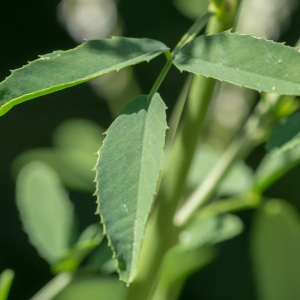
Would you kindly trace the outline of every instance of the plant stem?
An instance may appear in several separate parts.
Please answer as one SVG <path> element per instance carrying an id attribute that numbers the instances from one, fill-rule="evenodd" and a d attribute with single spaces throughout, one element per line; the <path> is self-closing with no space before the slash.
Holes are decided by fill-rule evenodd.
<path id="1" fill-rule="evenodd" d="M 185 224 L 189 219 L 196 209 L 204 205 L 210 199 L 217 188 L 222 179 L 226 176 L 232 165 L 237 159 L 241 157 L 244 151 L 250 148 L 250 140 L 248 140 L 246 136 L 244 136 L 230 144 L 230 145 L 221 157 L 220 161 L 217 164 L 210 174 L 206 177 L 204 181 L 188 200 L 174 217 L 174 221 L 177 226 L 181 226 Z"/>
<path id="2" fill-rule="evenodd" d="M 213 202 L 206 206 L 201 209 L 195 216 L 198 221 L 212 217 L 218 215 L 246 210 L 255 208 L 259 205 L 262 199 L 261 195 L 256 193 L 250 192 L 250 193 L 239 195 L 238 197 L 230 198 L 225 200 Z"/>
<path id="3" fill-rule="evenodd" d="M 165 65 L 160 73 L 157 78 L 150 92 L 149 93 L 147 101 L 149 106 L 149 104 L 153 96 L 158 90 L 160 86 L 172 65 L 173 63 L 173 59 L 175 56 L 180 50 L 184 45 L 196 37 L 202 29 L 203 29 L 212 13 L 209 12 L 204 15 L 198 18 L 186 33 L 180 40 L 177 44 L 172 52 L 166 51 L 165 54 L 167 61 Z"/>
<path id="4" fill-rule="evenodd" d="M 51 299 L 58 295 L 67 285 L 69 285 L 73 278 L 73 274 L 69 272 L 65 272 L 59 274 L 54 278 L 42 289 L 33 297 L 32 296 L 31 300 L 40 300 Z"/>
<path id="5" fill-rule="evenodd" d="M 269 132 L 278 118 L 276 111 L 281 103 L 282 97 L 271 94 L 264 99 L 261 99 L 252 115 L 248 120 L 243 131 L 229 146 L 224 152 L 216 166 L 192 195 L 188 200 L 180 209 L 174 218 L 174 221 L 177 226 L 183 226 L 197 210 L 209 201 L 216 190 L 220 182 L 226 175 L 235 161 L 240 158 L 245 158 L 250 151 L 258 144 L 264 141 Z"/>
<path id="6" fill-rule="evenodd" d="M 211 16 L 214 15 L 210 12 L 208 12 L 202 16 L 199 17 L 193 24 L 180 40 L 177 44 L 173 51 L 172 50 L 172 55 L 175 56 L 185 44 L 189 42 L 195 38 L 204 27 L 208 21 Z"/>
<path id="7" fill-rule="evenodd" d="M 158 90 L 163 81 L 167 74 L 173 63 L 173 55 L 168 51 L 166 51 L 165 54 L 167 60 L 163 68 L 157 78 L 152 88 L 151 89 L 147 98 L 147 101 L 148 105 L 149 105 L 153 96 Z"/>
<path id="8" fill-rule="evenodd" d="M 214 90 L 215 80 L 208 78 L 194 76 L 192 80 L 191 87 L 185 112 L 182 124 L 174 141 L 170 158 L 159 189 L 157 199 L 157 205 L 149 221 L 147 228 L 138 271 L 136 279 L 129 288 L 127 298 L 131 300 L 144 299 L 152 299 L 152 295 L 155 289 L 161 263 L 165 254 L 177 241 L 179 229 L 174 226 L 173 221 L 174 215 L 181 197 L 189 167 L 200 135 L 210 101 Z M 222 23 L 217 21 L 214 16 L 210 18 L 207 30 L 212 34 L 228 29 Z M 189 34 L 179 42 L 173 53 L 178 51 L 189 39 Z"/>

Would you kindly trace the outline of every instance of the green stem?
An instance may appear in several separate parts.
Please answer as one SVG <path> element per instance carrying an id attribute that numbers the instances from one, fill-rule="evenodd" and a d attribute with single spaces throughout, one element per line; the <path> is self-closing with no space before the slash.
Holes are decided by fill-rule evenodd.
<path id="1" fill-rule="evenodd" d="M 199 212 L 195 217 L 199 220 L 206 219 L 218 215 L 228 213 L 236 212 L 244 210 L 252 209 L 258 206 L 262 199 L 261 195 L 256 193 L 250 192 L 251 193 L 244 194 L 237 197 L 231 198 L 225 200 L 213 202 L 208 205 L 204 207 Z"/>
<path id="2" fill-rule="evenodd" d="M 195 212 L 198 208 L 202 206 L 209 200 L 210 200 L 222 179 L 225 177 L 233 164 L 242 154 L 246 150 L 250 148 L 250 142 L 246 137 L 242 137 L 231 144 L 224 153 L 216 166 L 209 175 L 205 178 L 204 182 L 200 185 L 188 200 L 180 209 L 178 213 L 174 216 L 174 221 L 177 226 L 181 226 L 185 224 Z"/>
<path id="3" fill-rule="evenodd" d="M 140 299 L 153 299 L 152 296 L 155 290 L 161 263 L 165 254 L 177 241 L 179 229 L 174 226 L 173 222 L 173 218 L 182 194 L 187 174 L 199 137 L 201 133 L 207 110 L 214 90 L 215 80 L 208 78 L 194 76 L 192 81 L 184 116 L 182 124 L 174 141 L 170 158 L 159 189 L 157 199 L 157 204 L 148 224 L 136 279 L 129 288 L 127 298 L 131 300 Z M 216 33 L 227 29 L 222 23 L 215 20 L 215 17 L 211 17 L 207 29 L 211 33 Z M 185 38 L 180 41 L 173 52 L 174 55 L 189 39 L 190 33 Z M 196 27 L 199 28 L 200 21 Z M 194 28 L 191 32 L 195 32 Z M 155 87 L 151 92 L 156 89 Z"/>
<path id="4" fill-rule="evenodd" d="M 195 38 L 204 27 L 208 21 L 209 19 L 213 14 L 214 13 L 209 12 L 199 17 L 193 24 L 180 40 L 172 52 L 172 55 L 175 56 L 185 44 L 189 42 Z"/>
<path id="5" fill-rule="evenodd" d="M 166 51 L 165 54 L 167 61 L 165 65 L 160 73 L 157 78 L 152 88 L 149 93 L 147 101 L 148 106 L 153 96 L 158 90 L 163 81 L 167 74 L 173 63 L 173 59 L 175 56 L 181 49 L 184 45 L 196 37 L 202 29 L 203 29 L 212 13 L 206 13 L 206 14 L 198 18 L 186 33 L 180 40 L 177 44 L 172 52 Z"/>
<path id="6" fill-rule="evenodd" d="M 65 287 L 69 285 L 73 278 L 73 274 L 69 272 L 65 272 L 59 274 L 54 278 L 42 289 L 33 297 L 32 296 L 31 300 L 40 300 L 51 299 L 58 295 Z"/>
<path id="7" fill-rule="evenodd" d="M 272 97 L 272 95 L 261 100 L 254 111 L 252 115 L 248 120 L 242 133 L 238 136 L 233 141 L 225 151 L 216 166 L 191 196 L 185 204 L 179 209 L 174 218 L 174 223 L 178 226 L 183 226 L 197 211 L 197 209 L 201 207 L 209 201 L 215 192 L 220 182 L 227 174 L 231 167 L 237 159 L 246 157 L 248 153 L 250 153 L 255 146 L 264 141 L 269 132 L 278 118 L 277 114 L 275 113 L 281 102 L 282 97 L 280 96 Z"/>
<path id="8" fill-rule="evenodd" d="M 158 76 L 149 93 L 147 100 L 148 105 L 149 105 L 153 96 L 158 90 L 163 81 L 167 74 L 173 63 L 173 57 L 169 51 L 166 51 L 165 54 L 167 60 L 163 68 Z"/>
<path id="9" fill-rule="evenodd" d="M 9 294 L 10 289 L 15 275 L 13 270 L 9 269 L 5 269 L 0 275 L 0 300 L 6 300 Z"/>

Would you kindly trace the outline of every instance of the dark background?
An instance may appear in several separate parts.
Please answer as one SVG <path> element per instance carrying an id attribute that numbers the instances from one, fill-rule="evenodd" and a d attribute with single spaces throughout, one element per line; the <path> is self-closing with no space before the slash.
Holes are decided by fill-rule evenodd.
<path id="1" fill-rule="evenodd" d="M 1 142 L 0 169 L 0 271 L 6 268 L 12 268 L 16 274 L 9 299 L 28 299 L 52 278 L 47 264 L 39 257 L 33 247 L 28 244 L 26 235 L 23 233 L 14 201 L 14 181 L 10 173 L 10 165 L 17 156 L 25 150 L 37 147 L 51 146 L 51 133 L 65 119 L 77 117 L 91 119 L 105 128 L 111 123 L 111 117 L 105 102 L 95 95 L 88 84 L 84 84 L 22 104 L 0 118 L 0 138 Z M 48 53 L 58 49 L 65 50 L 77 45 L 58 23 L 56 16 L 57 0 L 1 0 L 0 5 L 0 57 L 1 61 L 0 76 L 1 81 L 10 74 L 10 70 L 17 68 L 36 58 L 40 54 Z M 240 214 L 245 223 L 245 233 L 220 245 L 218 258 L 210 265 L 189 280 L 183 293 L 182 299 L 256 299 L 248 250 L 248 234 L 251 223 L 251 212 L 245 212 Z M 170 0 L 154 0 L 150 1 L 140 0 L 119 1 L 119 13 L 123 23 L 125 36 L 154 38 L 162 41 L 170 47 L 174 46 L 191 23 L 176 10 Z M 289 200 L 300 209 L 298 183 L 300 169 L 296 168 L 267 193 Z M 98 219 L 94 216 L 95 200 L 91 195 L 71 192 L 71 197 L 75 202 L 77 214 L 80 218 L 80 226 L 84 227 Z M 148 92 L 162 65 L 162 61 L 158 59 L 149 65 L 143 64 L 135 68 L 136 76 L 144 92 Z M 183 79 L 175 69 L 168 76 L 160 91 L 168 106 L 172 109 L 172 99 L 176 99 Z M 299 36 L 300 10 L 294 12 L 291 22 L 294 32 L 289 27 L 279 39 L 293 45 Z M 249 164 L 254 166 L 265 150 L 259 148 L 249 158 Z"/>

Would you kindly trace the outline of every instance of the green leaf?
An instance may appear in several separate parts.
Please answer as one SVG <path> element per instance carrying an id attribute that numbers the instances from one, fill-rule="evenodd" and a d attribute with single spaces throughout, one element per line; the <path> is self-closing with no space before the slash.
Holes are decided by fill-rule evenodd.
<path id="1" fill-rule="evenodd" d="M 293 149 L 288 149 L 279 153 L 278 155 L 267 154 L 260 163 L 255 173 L 254 187 L 253 189 L 257 192 L 261 193 L 265 191 L 269 187 L 273 184 L 285 174 L 298 164 L 300 163 L 300 144 L 293 146 Z"/>
<path id="2" fill-rule="evenodd" d="M 99 211 L 107 235 L 118 262 L 118 266 L 121 280 L 130 283 L 135 275 L 146 224 L 151 208 L 159 175 L 165 140 L 165 132 L 167 128 L 165 111 L 166 107 L 158 93 L 152 97 L 151 104 L 147 107 L 147 96 L 143 95 L 136 98 L 123 109 L 120 115 L 106 132 L 107 136 L 104 140 L 96 167 L 96 179 L 97 187 L 96 194 L 98 198 Z"/>
<path id="3" fill-rule="evenodd" d="M 108 300 L 120 300 L 125 299 L 126 293 L 126 287 L 120 282 L 115 279 L 110 278 L 92 277 L 78 277 L 56 296 L 52 300 L 65 300 L 69 299 L 76 300 L 80 300 L 84 299 L 95 300 L 103 299 Z"/>
<path id="4" fill-rule="evenodd" d="M 192 274 L 212 261 L 216 255 L 216 252 L 213 245 L 220 242 L 231 238 L 241 233 L 243 225 L 240 219 L 236 216 L 227 214 L 228 215 L 216 216 L 200 220 L 196 220 L 181 232 L 179 236 L 179 243 L 170 249 L 166 254 L 162 263 L 159 275 L 158 285 L 154 299 L 168 299 L 167 294 L 171 290 L 173 294 L 177 289 L 179 290 L 188 276 Z"/>
<path id="5" fill-rule="evenodd" d="M 174 63 L 177 68 L 182 71 L 187 71 L 198 75 L 202 75 L 260 91 L 271 92 L 279 94 L 294 95 L 300 95 L 300 54 L 296 48 L 292 48 L 263 39 L 259 39 L 249 35 L 243 35 L 227 31 L 219 34 L 208 36 L 200 36 L 184 46 L 174 59 Z"/>
<path id="6" fill-rule="evenodd" d="M 5 300 L 9 297 L 8 296 L 11 286 L 12 282 L 14 278 L 14 271 L 10 269 L 5 269 L 0 275 L 0 300 Z"/>
<path id="7" fill-rule="evenodd" d="M 214 247 L 208 246 L 197 248 L 185 249 L 181 247 L 177 247 L 175 246 L 168 251 L 164 257 L 159 276 L 158 284 L 155 290 L 155 295 L 154 293 L 153 299 L 178 299 L 182 288 L 186 279 L 194 273 L 207 265 L 212 262 L 216 255 L 216 251 Z"/>
<path id="8" fill-rule="evenodd" d="M 74 220 L 73 207 L 55 171 L 47 165 L 41 162 L 36 161 L 28 164 L 22 169 L 17 179 L 16 194 L 17 204 L 24 229 L 27 233 L 31 242 L 35 247 L 41 256 L 51 264 L 55 263 L 63 257 L 69 248 L 72 234 Z"/>
<path id="9" fill-rule="evenodd" d="M 103 132 L 102 128 L 90 121 L 82 119 L 70 119 L 61 124 L 55 131 L 53 137 L 53 148 L 39 148 L 30 150 L 23 153 L 13 162 L 12 169 L 14 174 L 17 174 L 21 168 L 31 161 L 36 160 L 44 162 L 53 167 L 60 177 L 64 185 L 68 188 L 92 193 L 94 189 L 93 178 L 94 180 L 94 172 L 91 171 L 95 164 L 96 156 L 95 154 L 100 147 L 102 142 Z"/>
<path id="10" fill-rule="evenodd" d="M 215 216 L 204 219 L 200 218 L 195 220 L 188 226 L 185 229 L 181 234 L 181 239 L 183 246 L 187 249 L 207 245 L 212 245 L 231 238 L 241 233 L 243 229 L 243 225 L 240 219 L 234 215 L 226 214 L 227 215 Z"/>
<path id="11" fill-rule="evenodd" d="M 269 138 L 267 142 L 267 149 L 274 154 L 278 154 L 288 150 L 300 144 L 300 111 L 299 111 L 289 116 L 284 120 L 274 129 Z"/>
<path id="12" fill-rule="evenodd" d="M 189 18 L 193 20 L 196 20 L 199 16 L 203 15 L 208 12 L 208 10 L 209 0 L 173 0 L 175 7 L 184 15 Z"/>
<path id="13" fill-rule="evenodd" d="M 89 254 L 102 242 L 103 236 L 101 233 L 101 229 L 100 224 L 92 224 L 83 231 L 80 236 L 76 244 L 66 252 L 64 256 L 56 263 L 51 266 L 51 268 L 54 273 L 58 273 L 66 271 L 74 271 L 86 257 Z"/>
<path id="14" fill-rule="evenodd" d="M 300 270 L 300 262 L 299 258 L 300 248 L 300 227 L 299 216 L 294 208 L 288 202 L 277 200 L 272 200 L 262 207 L 258 212 L 254 220 L 254 225 L 252 235 L 251 246 L 258 292 L 259 292 L 259 299 L 269 300 L 298 299 L 300 294 L 299 276 Z"/>
<path id="15" fill-rule="evenodd" d="M 169 49 L 163 43 L 149 39 L 141 39 L 118 37 L 110 39 L 88 41 L 74 49 L 66 51 L 57 51 L 45 55 L 23 67 L 12 72 L 10 76 L 0 84 L 0 117 L 14 106 L 28 100 L 82 83 L 104 74 L 114 71 L 145 61 L 149 61 Z"/>

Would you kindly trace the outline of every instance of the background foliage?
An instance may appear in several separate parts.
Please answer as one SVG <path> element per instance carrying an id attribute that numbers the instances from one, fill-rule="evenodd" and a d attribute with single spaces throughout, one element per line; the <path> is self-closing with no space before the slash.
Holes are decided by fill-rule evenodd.
<path id="1" fill-rule="evenodd" d="M 0 119 L 1 152 L 0 161 L 0 183 L 1 189 L 0 208 L 0 270 L 7 268 L 14 269 L 16 276 L 11 292 L 10 299 L 27 299 L 48 282 L 52 276 L 47 265 L 28 242 L 20 224 L 15 204 L 14 183 L 11 165 L 19 155 L 27 149 L 53 146 L 52 138 L 54 130 L 67 118 L 84 118 L 95 122 L 106 129 L 112 120 L 110 111 L 114 111 L 105 101 L 108 91 L 102 92 L 100 97 L 90 85 L 85 84 L 51 95 L 44 96 L 40 101 L 31 101 L 14 109 Z M 17 1 L 3 0 L 0 4 L 0 33 L 2 42 L 0 50 L 1 60 L 0 81 L 9 75 L 8 69 L 14 69 L 36 58 L 39 54 L 51 52 L 55 49 L 67 49 L 75 47 L 76 43 L 57 21 L 57 7 L 60 2 L 47 0 L 41 1 Z M 201 296 L 205 299 L 256 299 L 252 267 L 249 250 L 250 230 L 253 220 L 251 211 L 239 213 L 245 224 L 245 229 L 242 235 L 219 245 L 219 254 L 215 260 L 202 271 L 190 278 L 185 287 L 182 299 Z M 117 3 L 119 22 L 117 30 L 122 30 L 125 36 L 152 38 L 163 41 L 166 45 L 174 46 L 178 39 L 186 30 L 192 21 L 184 16 L 176 9 L 171 0 L 160 1 L 156 0 L 148 1 L 124 0 Z M 281 179 L 277 184 L 267 191 L 267 196 L 286 199 L 300 210 L 299 193 L 297 181 L 300 175 L 300 166 Z M 75 211 L 80 220 L 78 226 L 81 230 L 99 220 L 94 214 L 96 207 L 94 197 L 89 193 L 71 190 L 70 197 L 74 203 Z M 148 92 L 162 64 L 160 58 L 149 65 L 143 64 L 134 68 L 136 82 L 132 82 L 132 91 L 127 91 L 129 100 L 136 89 Z M 178 76 L 178 71 L 173 68 L 160 90 L 162 96 L 171 110 L 185 76 Z M 288 26 L 279 35 L 279 41 L 284 41 L 293 46 L 299 36 L 300 20 L 300 12 L 299 7 L 290 17 Z M 262 146 L 250 156 L 247 163 L 254 168 L 265 151 Z"/>

